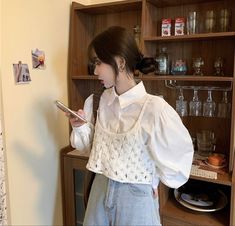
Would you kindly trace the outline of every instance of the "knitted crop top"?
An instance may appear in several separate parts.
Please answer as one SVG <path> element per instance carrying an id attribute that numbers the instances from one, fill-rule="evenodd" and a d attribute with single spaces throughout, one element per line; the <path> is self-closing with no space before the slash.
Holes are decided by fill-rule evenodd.
<path id="1" fill-rule="evenodd" d="M 142 140 L 141 131 L 141 127 L 140 122 L 147 104 L 150 98 L 149 95 L 146 99 L 139 116 L 136 122 L 132 128 L 128 132 L 122 133 L 113 133 L 106 130 L 102 127 L 99 121 L 99 112 L 98 115 L 95 130 L 93 144 L 88 163 L 86 168 L 91 171 L 105 175 L 107 177 L 120 182 L 133 183 L 147 184 L 151 184 L 152 182 L 155 171 L 154 163 L 151 157 Z"/>

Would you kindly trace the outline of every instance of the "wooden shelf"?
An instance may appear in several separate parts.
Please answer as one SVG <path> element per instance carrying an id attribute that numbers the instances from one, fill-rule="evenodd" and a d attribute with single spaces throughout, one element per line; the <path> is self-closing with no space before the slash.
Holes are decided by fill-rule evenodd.
<path id="1" fill-rule="evenodd" d="M 158 75 L 139 75 L 141 76 L 136 76 L 136 79 L 140 79 L 144 81 L 147 80 L 149 81 L 154 80 L 166 80 L 191 81 L 216 81 L 233 82 L 234 80 L 235 79 L 231 76 L 222 77 L 210 76 L 202 76 L 184 75 L 179 76 L 171 75 L 160 76 Z M 98 80 L 98 78 L 97 76 L 89 75 L 81 75 L 77 76 L 72 76 L 72 79 L 75 80 Z"/>
<path id="2" fill-rule="evenodd" d="M 194 211 L 180 205 L 175 199 L 172 194 L 171 194 L 169 198 L 162 209 L 162 213 L 163 217 L 174 219 L 177 221 L 181 221 L 183 223 L 180 225 L 184 225 L 184 221 L 187 225 L 187 223 L 191 225 L 193 222 L 193 225 L 203 225 L 224 226 L 228 226 L 229 224 L 229 216 L 228 214 L 229 212 L 227 208 L 217 212 L 206 213 Z"/>
<path id="3" fill-rule="evenodd" d="M 201 3 L 205 3 L 205 1 L 203 0 L 163 0 L 165 1 L 157 0 L 147 0 L 147 1 L 160 8 L 162 7 L 166 7 L 182 5 L 197 4 Z M 208 1 L 208 0 L 206 1 L 208 2 L 221 1 L 219 0 L 212 0 Z"/>
<path id="4" fill-rule="evenodd" d="M 77 76 L 72 76 L 71 78 L 74 80 L 98 80 L 98 77 L 93 75 L 79 75 Z"/>
<path id="5" fill-rule="evenodd" d="M 90 5 L 85 6 L 78 3 L 73 3 L 75 7 L 74 7 L 75 9 L 80 11 L 81 12 L 94 15 L 100 14 L 113 13 L 117 13 L 126 11 L 130 11 L 141 10 L 142 4 L 142 0 L 130 0 L 126 1 L 121 1 L 109 3 L 96 4 Z"/>
<path id="6" fill-rule="evenodd" d="M 164 42 L 187 41 L 191 41 L 208 40 L 217 39 L 234 38 L 235 36 L 235 32 L 218 32 L 216 33 L 210 33 L 194 34 L 190 35 L 174 36 L 166 36 L 164 37 L 160 36 L 144 37 L 144 41 L 151 41 Z"/>
<path id="7" fill-rule="evenodd" d="M 190 178 L 193 179 L 199 180 L 201 181 L 205 181 L 217 184 L 227 185 L 228 186 L 232 186 L 232 179 L 231 174 L 227 173 L 223 174 L 224 175 L 219 174 L 217 175 L 217 179 L 210 179 L 201 177 L 193 176 L 191 174 Z"/>
<path id="8" fill-rule="evenodd" d="M 234 78 L 232 77 L 224 77 L 206 76 L 202 76 L 184 75 L 179 76 L 171 75 L 160 76 L 158 75 L 142 75 L 136 78 L 140 78 L 142 80 L 175 80 L 182 81 L 180 80 L 187 81 L 230 81 L 230 82 L 234 80 Z"/>

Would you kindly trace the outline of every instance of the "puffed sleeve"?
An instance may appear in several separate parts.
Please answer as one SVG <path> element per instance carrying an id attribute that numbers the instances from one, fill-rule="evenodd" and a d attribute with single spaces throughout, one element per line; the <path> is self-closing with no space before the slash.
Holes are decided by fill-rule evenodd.
<path id="1" fill-rule="evenodd" d="M 190 173 L 193 157 L 193 153 L 194 151 L 191 137 L 187 129 L 183 124 L 181 119 L 178 114 L 169 104 L 165 102 L 164 106 L 160 112 L 155 117 L 154 129 L 152 131 L 152 135 L 150 139 L 150 147 L 151 153 L 155 163 L 156 169 L 156 175 L 160 180 L 163 183 L 169 187 L 177 188 L 184 184 L 188 180 Z"/>
<path id="2" fill-rule="evenodd" d="M 86 120 L 87 118 L 87 123 L 86 123 L 79 127 L 73 127 L 70 137 L 70 141 L 72 146 L 73 147 L 82 153 L 86 153 L 89 154 L 89 152 L 90 152 L 93 139 L 94 131 L 94 127 L 93 122 L 94 124 L 93 111 L 93 95 L 90 95 L 85 101 L 83 111 L 84 109 L 85 115 Z"/>

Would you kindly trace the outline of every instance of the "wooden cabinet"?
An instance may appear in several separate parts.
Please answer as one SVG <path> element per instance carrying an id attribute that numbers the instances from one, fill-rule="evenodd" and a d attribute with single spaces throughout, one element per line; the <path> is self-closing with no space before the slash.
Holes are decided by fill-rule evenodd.
<path id="1" fill-rule="evenodd" d="M 182 117 L 183 122 L 193 137 L 200 129 L 214 130 L 217 138 L 216 145 L 216 152 L 224 153 L 228 159 L 228 171 L 224 174 L 218 174 L 217 179 L 210 179 L 191 175 L 190 180 L 204 181 L 209 184 L 213 183 L 224 191 L 228 198 L 228 204 L 226 208 L 218 212 L 204 213 L 189 210 L 177 203 L 173 195 L 172 190 L 161 184 L 159 189 L 160 199 L 160 211 L 163 225 L 217 225 L 230 226 L 235 225 L 235 198 L 234 153 L 235 93 L 234 89 L 235 59 L 234 55 L 235 45 L 235 2 L 231 0 L 140 0 L 124 1 L 86 6 L 76 3 L 72 4 L 71 11 L 68 72 L 69 96 L 69 106 L 73 109 L 82 108 L 85 100 L 94 90 L 99 88 L 99 83 L 96 76 L 88 75 L 87 47 L 94 36 L 109 26 L 118 25 L 125 27 L 132 32 L 136 25 L 141 25 L 141 49 L 145 56 L 156 56 L 156 50 L 163 46 L 167 47 L 170 59 L 183 59 L 187 61 L 188 70 L 186 75 L 172 75 L 158 76 L 153 74 L 139 75 L 149 93 L 163 95 L 166 101 L 175 107 L 179 87 L 183 87 L 185 99 L 189 102 L 193 95 L 193 87 L 199 87 L 199 97 L 203 102 L 207 97 L 207 91 L 213 87 L 213 100 L 217 103 L 221 101 L 223 91 L 228 89 L 228 99 L 231 104 L 231 111 L 229 116 L 225 118 L 214 117 L 190 116 Z M 186 17 L 190 11 L 197 11 L 201 16 L 200 25 L 205 21 L 203 16 L 207 10 L 214 10 L 217 14 L 221 8 L 228 8 L 232 13 L 231 29 L 227 32 L 203 33 L 203 29 L 197 34 L 163 37 L 161 35 L 161 18 L 167 18 Z M 85 172 L 85 160 L 75 156 L 67 155 L 67 149 L 62 156 L 63 162 L 64 213 L 65 225 L 75 225 L 75 219 L 82 218 L 84 209 L 76 199 L 82 195 L 79 191 L 75 192 L 83 181 L 81 172 Z M 203 76 L 193 76 L 192 60 L 197 57 L 204 58 Z M 214 76 L 214 62 L 217 57 L 222 57 L 224 61 L 224 76 Z M 78 174 L 73 168 L 81 170 Z M 78 181 L 76 185 L 76 177 L 81 177 Z M 76 202 L 78 203 L 75 211 Z"/>
<path id="2" fill-rule="evenodd" d="M 88 157 L 84 156 L 80 156 L 72 154 L 68 154 L 74 150 L 70 147 L 67 147 L 62 150 L 61 155 L 61 167 L 62 181 L 63 203 L 63 209 L 64 225 L 68 226 L 71 225 L 82 226 L 85 212 L 85 206 L 86 196 L 85 192 L 90 185 L 88 182 L 89 181 L 90 173 L 86 170 L 86 166 Z"/>

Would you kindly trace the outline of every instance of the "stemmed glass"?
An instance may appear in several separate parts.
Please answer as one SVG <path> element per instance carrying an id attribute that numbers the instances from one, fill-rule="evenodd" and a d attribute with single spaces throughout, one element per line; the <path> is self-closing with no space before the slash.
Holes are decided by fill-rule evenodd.
<path id="1" fill-rule="evenodd" d="M 192 116 L 201 116 L 202 108 L 202 102 L 199 100 L 198 95 L 198 90 L 196 89 L 194 89 L 194 93 L 193 98 L 190 102 L 189 105 L 189 115 Z"/>
<path id="2" fill-rule="evenodd" d="M 217 116 L 220 117 L 224 118 L 229 117 L 231 106 L 231 105 L 228 101 L 227 95 L 227 91 L 224 91 L 223 93 L 223 97 L 220 103 L 218 103 L 218 112 Z"/>
<path id="3" fill-rule="evenodd" d="M 177 101 L 176 99 L 176 109 L 177 113 L 181 116 L 186 116 L 188 115 L 187 106 L 187 101 L 184 100 L 183 91 L 182 87 L 181 89 L 180 87 L 180 93 L 178 99 Z"/>
<path id="4" fill-rule="evenodd" d="M 203 104 L 203 116 L 208 117 L 214 117 L 215 115 L 216 103 L 213 101 L 212 96 L 212 91 L 210 90 L 208 90 L 208 95 L 207 99 Z"/>

